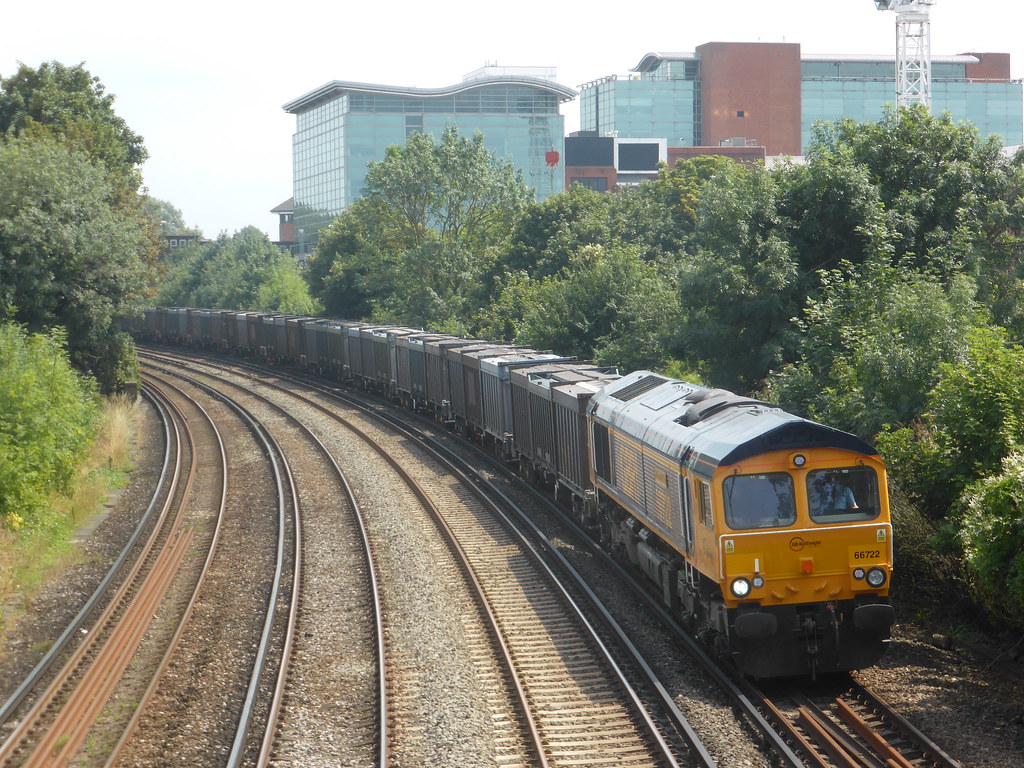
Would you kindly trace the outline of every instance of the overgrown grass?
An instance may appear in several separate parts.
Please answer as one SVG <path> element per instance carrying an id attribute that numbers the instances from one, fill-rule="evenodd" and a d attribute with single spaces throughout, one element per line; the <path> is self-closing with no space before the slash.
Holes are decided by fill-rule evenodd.
<path id="1" fill-rule="evenodd" d="M 94 515 L 102 512 L 102 506 L 112 490 L 125 486 L 131 470 L 131 438 L 135 412 L 132 401 L 122 396 L 115 396 L 105 401 L 102 425 L 85 458 L 78 468 L 73 486 L 68 494 L 52 496 L 45 512 L 37 518 L 32 526 L 27 526 L 16 532 L 0 527 L 0 633 L 12 625 L 32 603 L 47 581 L 68 566 L 78 562 L 80 557 L 70 540 L 76 530 Z"/>

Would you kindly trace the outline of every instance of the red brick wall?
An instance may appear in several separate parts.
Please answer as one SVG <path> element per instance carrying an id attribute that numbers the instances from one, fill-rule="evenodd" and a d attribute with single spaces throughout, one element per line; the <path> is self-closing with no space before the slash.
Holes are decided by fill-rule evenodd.
<path id="1" fill-rule="evenodd" d="M 740 163 L 749 164 L 765 160 L 766 156 L 766 148 L 762 146 L 740 147 L 726 147 L 669 147 L 667 151 L 669 168 L 673 168 L 678 160 L 704 155 L 720 155 L 728 157 Z"/>
<path id="2" fill-rule="evenodd" d="M 970 55 L 980 58 L 979 64 L 966 64 L 966 78 L 971 79 L 1010 80 L 1010 53 L 986 53 L 972 52 L 965 55 Z"/>
<path id="3" fill-rule="evenodd" d="M 703 145 L 718 145 L 721 140 L 737 137 L 756 140 L 771 155 L 799 155 L 801 151 L 801 107 L 800 44 L 772 43 L 712 43 L 697 47 L 701 60 Z"/>
<path id="4" fill-rule="evenodd" d="M 617 182 L 617 173 L 615 167 L 603 166 L 565 166 L 565 188 L 570 189 L 573 178 L 599 178 L 604 177 L 607 181 L 607 188 L 610 192 Z"/>

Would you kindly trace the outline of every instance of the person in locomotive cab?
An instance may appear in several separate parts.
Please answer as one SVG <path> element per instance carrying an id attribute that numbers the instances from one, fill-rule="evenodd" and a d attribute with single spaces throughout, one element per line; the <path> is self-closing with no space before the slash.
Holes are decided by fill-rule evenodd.
<path id="1" fill-rule="evenodd" d="M 817 490 L 819 495 L 818 502 L 818 508 L 824 512 L 833 511 L 837 512 L 860 509 L 852 490 L 847 486 L 837 481 L 834 474 L 829 473 L 822 478 L 820 486 Z"/>

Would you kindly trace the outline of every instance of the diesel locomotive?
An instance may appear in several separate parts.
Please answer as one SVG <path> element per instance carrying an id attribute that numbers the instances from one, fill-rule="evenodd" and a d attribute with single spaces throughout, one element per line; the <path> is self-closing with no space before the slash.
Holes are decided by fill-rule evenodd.
<path id="1" fill-rule="evenodd" d="M 549 488 L 607 549 L 636 566 L 652 583 L 663 601 L 696 635 L 745 674 L 755 677 L 810 676 L 871 666 L 882 656 L 895 617 L 887 598 L 894 561 L 885 467 L 874 448 L 855 436 L 785 412 L 766 403 L 644 371 L 621 375 L 616 370 L 529 348 L 393 326 L 266 313 L 160 307 L 128 323 L 138 337 L 273 361 L 377 391 L 415 410 L 425 411 L 518 466 L 524 476 Z"/>

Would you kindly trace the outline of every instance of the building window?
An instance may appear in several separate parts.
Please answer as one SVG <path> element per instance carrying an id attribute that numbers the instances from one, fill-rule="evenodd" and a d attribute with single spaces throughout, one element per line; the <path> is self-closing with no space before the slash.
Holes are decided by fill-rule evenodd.
<path id="1" fill-rule="evenodd" d="M 741 110 L 740 110 L 736 112 L 736 116 L 737 118 L 741 118 L 745 117 L 745 111 Z"/>
<path id="2" fill-rule="evenodd" d="M 578 184 L 586 188 L 599 192 L 608 192 L 608 181 L 606 177 L 573 177 L 569 180 L 571 184 Z"/>

